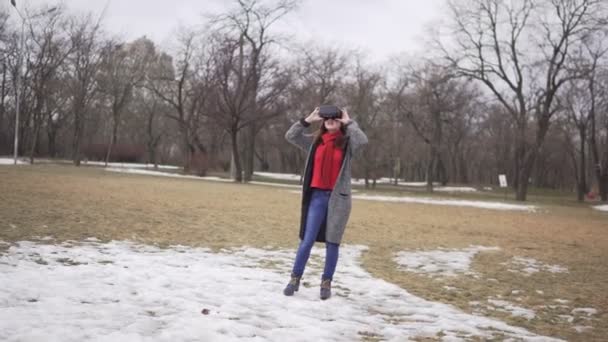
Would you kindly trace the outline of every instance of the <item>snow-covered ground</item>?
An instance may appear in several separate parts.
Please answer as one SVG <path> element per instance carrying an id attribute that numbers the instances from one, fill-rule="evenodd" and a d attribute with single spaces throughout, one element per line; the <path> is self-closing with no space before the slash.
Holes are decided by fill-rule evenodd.
<path id="1" fill-rule="evenodd" d="M 279 183 L 263 182 L 255 181 L 251 181 L 247 183 L 250 184 L 267 186 L 270 186 L 288 188 L 296 188 L 300 189 L 303 187 L 300 185 L 289 184 Z"/>
<path id="2" fill-rule="evenodd" d="M 445 192 L 477 192 L 477 189 L 470 187 L 462 187 L 444 186 L 446 187 L 441 187 L 433 188 L 434 191 Z"/>
<path id="3" fill-rule="evenodd" d="M 469 337 L 485 340 L 491 338 L 493 333 L 502 333 L 508 337 L 530 341 L 556 341 L 551 338 L 537 335 L 494 319 L 464 313 L 451 306 L 421 299 L 394 285 L 373 277 L 360 267 L 360 256 L 365 247 L 345 245 L 341 250 L 341 259 L 334 281 L 334 296 L 325 302 L 318 298 L 318 285 L 322 266 L 319 261 L 325 251 L 315 248 L 304 282 L 310 282 L 310 287 L 303 286 L 294 297 L 285 297 L 282 293 L 294 255 L 294 250 L 259 249 L 243 247 L 214 253 L 207 249 L 178 246 L 166 249 L 126 242 L 99 243 L 95 239 L 82 243 L 44 244 L 21 242 L 12 246 L 0 258 L 0 341 L 269 341 L 352 341 L 371 336 L 390 341 L 402 341 L 417 337 L 434 337 L 440 333 L 447 342 Z M 269 261 L 276 265 L 267 269 Z"/>
<path id="4" fill-rule="evenodd" d="M 395 262 L 408 271 L 418 273 L 422 273 L 431 276 L 455 276 L 461 274 L 467 274 L 471 275 L 475 273 L 470 271 L 470 267 L 473 257 L 478 253 L 484 251 L 491 251 L 500 250 L 496 247 L 472 246 L 462 249 L 443 249 L 427 251 L 402 251 L 397 253 L 395 257 Z"/>
<path id="5" fill-rule="evenodd" d="M 294 174 L 274 173 L 268 172 L 256 172 L 253 174 L 264 177 L 281 180 L 299 181 L 301 177 L 300 175 Z M 444 192 L 476 192 L 477 189 L 470 187 L 459 187 L 449 186 L 443 187 L 439 186 L 439 183 L 434 183 L 434 190 Z M 426 182 L 401 182 L 401 181 L 397 184 L 401 186 L 418 187 L 422 187 L 426 186 Z M 384 177 L 376 180 L 376 184 L 393 184 L 393 179 Z M 357 185 L 364 185 L 365 183 L 364 179 L 354 179 L 354 177 L 351 181 L 352 184 Z"/>
<path id="6" fill-rule="evenodd" d="M 608 205 L 600 205 L 592 207 L 597 210 L 603 211 L 607 211 L 608 213 Z"/>
<path id="7" fill-rule="evenodd" d="M 416 203 L 439 205 L 464 206 L 469 207 L 476 207 L 488 209 L 505 210 L 514 210 L 535 211 L 537 207 L 529 205 L 506 204 L 506 203 L 482 201 L 454 200 L 417 197 L 377 196 L 362 194 L 360 195 L 353 195 L 353 198 L 358 199 L 378 201 Z M 124 173 L 166 177 L 223 182 L 232 182 L 231 179 L 210 176 L 202 177 L 159 171 L 144 169 L 146 165 L 142 163 L 140 167 L 134 168 L 118 163 L 123 166 L 105 168 L 106 171 Z M 298 185 L 263 182 L 254 181 L 249 184 L 291 188 L 302 188 Z M 0 165 L 4 163 L 8 164 L 8 158 L 0 159 Z M 165 169 L 171 169 L 176 167 L 170 166 L 164 166 Z M 353 193 L 358 192 L 353 190 Z"/>
<path id="8" fill-rule="evenodd" d="M 477 192 L 477 188 L 469 187 L 441 186 L 440 183 L 434 182 L 433 185 L 433 190 L 443 192 Z M 398 186 L 415 187 L 426 187 L 426 182 L 405 182 L 399 180 L 397 183 Z M 380 184 L 394 184 L 394 179 L 388 178 L 379 178 L 376 182 Z M 361 183 L 365 183 L 362 180 Z"/>
<path id="9" fill-rule="evenodd" d="M 515 256 L 509 262 L 504 264 L 510 267 L 507 271 L 517 273 L 522 273 L 525 275 L 530 275 L 541 271 L 553 273 L 568 273 L 568 269 L 560 265 L 556 265 L 546 264 L 535 259 L 523 257 Z"/>
<path id="10" fill-rule="evenodd" d="M 300 181 L 301 177 L 300 175 L 294 174 L 273 173 L 269 172 L 254 172 L 254 175 L 274 179 L 285 180 L 296 181 Z"/>
<path id="11" fill-rule="evenodd" d="M 14 165 L 14 158 L 0 158 L 0 165 Z M 18 158 L 17 161 L 17 165 L 22 165 L 29 164 L 29 163 Z"/>
<path id="12" fill-rule="evenodd" d="M 497 247 L 471 246 L 467 248 L 457 249 L 451 249 L 443 248 L 435 250 L 424 250 L 402 251 L 395 254 L 395 262 L 405 270 L 410 272 L 421 273 L 431 276 L 454 276 L 463 274 L 476 276 L 470 269 L 471 263 L 476 254 L 480 252 L 495 251 L 501 249 Z M 560 273 L 568 273 L 568 269 L 562 266 L 546 264 L 535 259 L 515 256 L 508 262 L 501 264 L 508 267 L 508 272 L 520 273 L 527 275 L 539 272 Z"/>
<path id="13" fill-rule="evenodd" d="M 438 205 L 460 206 L 499 210 L 517 210 L 534 212 L 538 207 L 531 205 L 510 204 L 499 202 L 482 201 L 462 200 L 458 200 L 434 198 L 398 196 L 385 196 L 360 194 L 362 195 L 353 195 L 352 198 L 367 200 L 392 202 L 415 203 Z"/>
<path id="14" fill-rule="evenodd" d="M 377 201 L 415 203 L 438 205 L 463 206 L 468 207 L 475 207 L 487 209 L 504 210 L 510 210 L 535 211 L 537 207 L 530 205 L 508 204 L 499 202 L 458 200 L 431 198 L 399 196 L 385 196 L 360 194 L 361 195 L 353 195 L 352 198 L 357 199 Z M 106 168 L 106 171 L 157 176 L 213 181 L 232 182 L 232 180 L 216 177 L 203 177 L 175 174 L 158 171 L 136 169 L 120 168 Z M 292 188 L 302 188 L 298 185 L 274 183 L 252 181 L 250 184 Z M 300 194 L 299 190 L 290 192 Z"/>
<path id="15" fill-rule="evenodd" d="M 223 178 L 210 176 L 206 177 L 202 177 L 190 175 L 184 175 L 160 171 L 146 170 L 126 168 L 106 168 L 105 171 L 124 173 L 135 174 L 156 176 L 178 178 L 200 180 L 216 181 L 223 182 L 232 182 L 232 180 Z"/>
<path id="16" fill-rule="evenodd" d="M 536 313 L 532 310 L 521 307 L 513 304 L 507 301 L 499 299 L 488 299 L 487 302 L 486 309 L 491 310 L 499 311 L 508 313 L 512 316 L 517 317 L 522 317 L 528 320 L 530 320 L 536 317 Z M 483 306 L 483 303 L 477 302 L 470 302 L 470 305 L 479 308 Z"/>
<path id="17" fill-rule="evenodd" d="M 115 163 L 111 162 L 113 163 L 108 163 L 108 167 L 115 168 L 137 168 L 152 169 L 154 168 L 154 164 L 130 163 Z M 105 162 L 93 161 L 83 161 L 81 165 L 104 166 L 105 168 Z M 178 170 L 183 168 L 182 167 L 170 165 L 158 165 L 158 169 L 174 170 Z"/>
<path id="18" fill-rule="evenodd" d="M 433 277 L 446 277 L 463 275 L 480 279 L 481 275 L 471 270 L 471 263 L 476 253 L 500 250 L 497 247 L 471 246 L 463 249 L 449 249 L 402 251 L 395 254 L 394 260 L 404 270 Z M 485 301 L 473 301 L 469 303 L 473 308 L 473 314 L 480 315 L 493 311 L 498 311 L 507 313 L 514 317 L 521 317 L 531 321 L 537 316 L 534 310 L 517 305 L 504 299 L 500 295 L 489 298 Z M 510 267 L 509 271 L 521 273 L 527 276 L 533 273 L 540 272 L 563 273 L 568 271 L 565 267 L 543 263 L 532 258 L 514 257 L 510 262 L 502 264 Z M 582 322 L 593 320 L 598 313 L 596 308 L 575 308 L 571 310 L 571 315 L 558 315 L 565 323 Z M 563 311 L 570 309 L 568 300 L 553 299 L 559 305 L 536 306 L 536 308 L 552 311 L 557 310 Z M 515 301 L 521 301 L 522 290 L 512 290 L 510 294 Z M 592 328 L 588 326 L 581 328 L 581 326 L 571 326 L 579 333 Z M 449 291 L 461 291 L 457 287 L 447 286 L 442 287 Z M 538 294 L 543 295 L 545 291 L 535 290 Z"/>
<path id="19" fill-rule="evenodd" d="M 113 163 L 108 163 L 108 167 L 113 168 L 149 169 L 153 169 L 155 164 L 131 163 Z M 68 160 L 59 160 L 53 159 L 39 158 L 34 160 L 39 163 L 69 162 L 72 162 Z M 80 165 L 101 166 L 105 166 L 105 162 L 95 161 L 89 161 L 83 160 Z M 14 159 L 5 157 L 0 159 L 0 165 L 14 165 Z M 171 170 L 176 170 L 181 169 L 181 167 L 169 165 L 158 165 L 158 169 Z M 22 158 L 18 160 L 18 164 L 28 164 L 30 163 Z"/>

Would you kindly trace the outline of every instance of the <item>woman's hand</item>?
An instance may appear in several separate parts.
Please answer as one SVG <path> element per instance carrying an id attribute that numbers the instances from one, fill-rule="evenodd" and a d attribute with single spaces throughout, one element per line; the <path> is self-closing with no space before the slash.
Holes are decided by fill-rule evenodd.
<path id="1" fill-rule="evenodd" d="M 311 123 L 323 120 L 320 116 L 319 113 L 319 107 L 316 107 L 314 111 L 310 113 L 308 117 L 305 118 L 305 121 L 309 123 Z"/>
<path id="2" fill-rule="evenodd" d="M 347 125 L 348 124 L 352 121 L 347 112 L 346 108 L 343 108 L 342 111 L 342 117 L 336 120 L 341 121 L 343 125 Z"/>

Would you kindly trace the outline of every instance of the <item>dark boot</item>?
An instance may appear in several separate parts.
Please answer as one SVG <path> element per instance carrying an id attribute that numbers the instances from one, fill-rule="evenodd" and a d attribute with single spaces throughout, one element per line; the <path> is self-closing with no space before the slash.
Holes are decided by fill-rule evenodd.
<path id="1" fill-rule="evenodd" d="M 290 281 L 285 288 L 283 292 L 285 296 L 291 296 L 296 292 L 299 290 L 300 280 L 301 280 L 301 276 L 296 276 L 296 275 L 292 273 Z"/>
<path id="2" fill-rule="evenodd" d="M 325 300 L 331 297 L 331 279 L 322 279 L 321 285 L 320 288 L 320 298 L 323 300 Z"/>

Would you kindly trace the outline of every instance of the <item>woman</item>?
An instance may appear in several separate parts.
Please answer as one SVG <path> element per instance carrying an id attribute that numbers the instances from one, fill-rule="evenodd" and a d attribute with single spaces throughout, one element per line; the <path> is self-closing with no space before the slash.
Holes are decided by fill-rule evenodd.
<path id="1" fill-rule="evenodd" d="M 320 288 L 320 297 L 323 301 L 331 296 L 331 283 L 338 259 L 339 246 L 351 211 L 351 161 L 354 154 L 359 148 L 367 143 L 368 139 L 355 122 L 351 120 L 346 110 L 335 107 L 336 113 L 320 117 L 318 106 L 309 116 L 300 120 L 292 125 L 285 136 L 289 142 L 308 152 L 303 181 L 302 211 L 299 237 L 301 241 L 295 259 L 290 281 L 284 290 L 284 295 L 291 296 L 298 288 L 314 242 L 326 242 L 326 260 Z M 305 129 L 313 123 L 323 121 L 322 125 L 315 136 L 304 134 Z"/>

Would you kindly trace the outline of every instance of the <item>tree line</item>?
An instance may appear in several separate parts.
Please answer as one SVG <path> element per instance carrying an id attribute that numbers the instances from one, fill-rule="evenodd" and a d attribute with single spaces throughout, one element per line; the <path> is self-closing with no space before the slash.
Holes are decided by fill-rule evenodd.
<path id="1" fill-rule="evenodd" d="M 365 179 L 366 186 L 374 187 L 378 178 L 388 177 L 395 181 L 425 181 L 430 192 L 434 183 L 497 184 L 499 174 L 506 174 L 517 200 L 526 201 L 529 186 L 576 191 L 579 201 L 592 191 L 608 201 L 608 4 L 601 0 L 448 0 L 446 21 L 428 33 L 428 46 L 424 55 L 396 57 L 372 64 L 363 49 L 346 50 L 281 35 L 276 25 L 299 6 L 296 0 L 235 0 L 224 13 L 206 16 L 204 28 L 181 28 L 164 50 L 145 36 L 130 42 L 107 33 L 102 17 L 92 14 L 77 14 L 62 5 L 23 9 L 19 15 L 8 2 L 0 10 L 0 154 L 13 154 L 17 105 L 20 113 L 18 124 L 19 156 L 27 156 L 33 164 L 38 157 L 70 158 L 77 167 L 83 160 L 132 161 L 181 165 L 187 173 L 202 175 L 215 171 L 230 172 L 235 182 L 249 181 L 256 170 L 300 173 L 304 156 L 286 144 L 283 136 L 289 125 L 321 104 L 331 103 L 346 107 L 371 140 L 354 167 L 354 176 Z"/>

